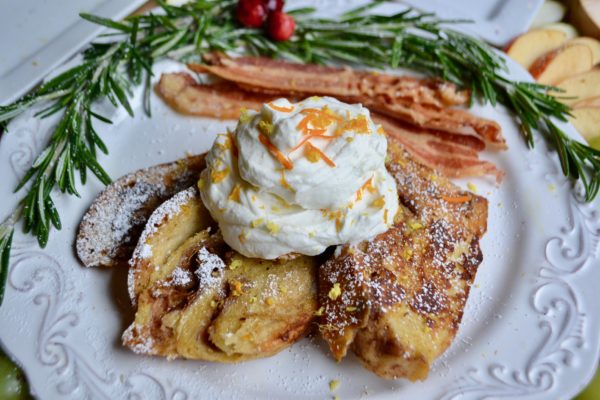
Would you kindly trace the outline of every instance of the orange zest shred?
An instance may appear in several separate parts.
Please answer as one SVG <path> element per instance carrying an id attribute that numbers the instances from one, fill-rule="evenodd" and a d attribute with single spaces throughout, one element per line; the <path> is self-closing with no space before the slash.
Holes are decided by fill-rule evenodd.
<path id="1" fill-rule="evenodd" d="M 289 190 L 292 190 L 291 186 L 290 186 L 285 177 L 285 171 L 283 168 L 281 171 L 281 175 L 280 184 L 285 188 Z"/>
<path id="2" fill-rule="evenodd" d="M 342 219 L 340 218 L 336 218 L 336 231 L 339 232 L 342 230 L 343 224 Z"/>
<path id="3" fill-rule="evenodd" d="M 307 141 L 313 138 L 325 139 L 327 140 L 336 139 L 334 138 L 336 137 L 327 135 L 319 134 L 311 134 L 303 137 L 298 143 L 298 144 L 291 149 L 290 152 L 291 153 L 297 150 L 303 146 Z"/>
<path id="4" fill-rule="evenodd" d="M 274 104 L 271 102 L 269 102 L 268 105 L 271 108 L 277 111 L 282 112 L 291 112 L 294 110 L 294 106 L 293 105 L 289 107 L 284 107 L 278 106 Z"/>
<path id="5" fill-rule="evenodd" d="M 347 120 L 340 124 L 336 130 L 335 134 L 339 136 L 343 134 L 344 132 L 349 131 L 353 131 L 359 134 L 370 134 L 371 132 L 367 119 L 364 115 L 360 115 L 355 118 Z"/>
<path id="6" fill-rule="evenodd" d="M 441 195 L 443 196 L 440 197 L 447 202 L 450 203 L 463 203 L 468 202 L 471 200 L 471 196 L 467 195 L 454 197 Z"/>
<path id="7" fill-rule="evenodd" d="M 212 169 L 211 167 L 210 173 L 211 181 L 214 183 L 219 183 L 221 182 L 229 175 L 230 171 L 228 167 L 223 168 L 225 169 L 220 170 Z"/>
<path id="8" fill-rule="evenodd" d="M 369 192 L 373 192 L 374 190 L 372 183 L 373 178 L 371 177 L 357 190 L 356 195 L 356 200 L 358 201 L 362 200 L 362 197 L 364 190 L 368 190 Z"/>
<path id="9" fill-rule="evenodd" d="M 267 137 L 260 132 L 258 136 L 260 141 L 277 160 L 284 168 L 289 170 L 293 169 L 293 163 L 271 143 Z"/>
<path id="10" fill-rule="evenodd" d="M 231 200 L 239 203 L 241 202 L 240 197 L 240 193 L 241 185 L 238 183 L 237 183 L 232 190 L 229 196 L 228 195 L 229 200 Z"/>
<path id="11" fill-rule="evenodd" d="M 341 124 L 343 121 L 341 117 L 326 106 L 322 109 L 310 108 L 301 110 L 301 114 L 306 115 L 295 128 L 306 134 L 326 133 L 323 131 L 333 123 Z M 309 124 L 313 126 L 309 129 Z"/>
<path id="12" fill-rule="evenodd" d="M 385 198 L 382 196 L 379 197 L 373 201 L 371 205 L 374 207 L 379 208 L 383 208 L 385 205 Z"/>
<path id="13" fill-rule="evenodd" d="M 314 162 L 313 160 L 315 160 L 315 156 L 322 160 L 328 165 L 332 168 L 336 166 L 335 162 L 328 157 L 323 151 L 309 142 L 305 143 L 307 153 L 307 157 L 309 161 Z"/>
<path id="14" fill-rule="evenodd" d="M 257 129 L 263 134 L 267 136 L 271 136 L 274 128 L 272 123 L 266 120 L 261 120 L 257 125 Z"/>

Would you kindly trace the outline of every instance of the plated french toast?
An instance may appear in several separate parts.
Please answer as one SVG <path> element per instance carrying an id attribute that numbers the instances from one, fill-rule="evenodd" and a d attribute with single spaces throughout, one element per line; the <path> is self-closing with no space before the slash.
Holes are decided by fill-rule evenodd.
<path id="1" fill-rule="evenodd" d="M 392 378 L 425 379 L 432 362 L 451 344 L 457 332 L 471 285 L 482 259 L 479 242 L 487 227 L 487 202 L 484 198 L 462 190 L 431 169 L 415 162 L 391 134 L 388 138 L 387 169 L 395 178 L 400 198 L 400 209 L 388 231 L 359 244 L 342 246 L 330 256 L 295 256 L 274 260 L 251 259 L 236 253 L 225 244 L 201 201 L 196 188 L 192 187 L 177 194 L 157 208 L 149 218 L 130 261 L 130 295 L 137 309 L 135 320 L 123 335 L 123 343 L 137 353 L 223 362 L 235 362 L 273 355 L 303 337 L 315 326 L 329 345 L 334 357 L 339 360 L 352 348 L 366 368 L 383 377 Z M 103 215 L 95 203 L 84 220 L 90 225 Z M 125 177 L 106 189 L 100 198 L 117 198 L 106 193 L 116 190 Z M 78 241 L 87 239 L 82 228 Z"/>

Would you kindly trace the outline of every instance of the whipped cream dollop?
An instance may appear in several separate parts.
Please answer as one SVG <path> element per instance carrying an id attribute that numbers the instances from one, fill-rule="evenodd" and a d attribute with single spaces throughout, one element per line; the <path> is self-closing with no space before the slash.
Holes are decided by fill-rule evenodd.
<path id="1" fill-rule="evenodd" d="M 349 105 L 332 98 L 311 97 L 294 105 L 284 98 L 265 104 L 259 112 L 243 112 L 235 131 L 219 135 L 207 156 L 207 168 L 202 172 L 199 185 L 202 201 L 219 225 L 226 243 L 244 256 L 272 259 L 291 253 L 310 255 L 321 254 L 328 246 L 363 241 L 387 230 L 392 223 L 398 208 L 398 196 L 395 182 L 384 166 L 387 149 L 387 140 L 382 128 L 374 124 L 367 109 L 359 105 Z"/>

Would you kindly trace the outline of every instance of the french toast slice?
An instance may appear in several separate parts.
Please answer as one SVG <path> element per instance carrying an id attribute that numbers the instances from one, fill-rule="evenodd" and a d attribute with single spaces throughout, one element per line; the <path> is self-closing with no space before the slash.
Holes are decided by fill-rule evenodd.
<path id="1" fill-rule="evenodd" d="M 319 277 L 320 330 L 334 357 L 340 361 L 350 347 L 367 369 L 384 378 L 407 378 L 412 381 L 426 379 L 432 362 L 448 348 L 457 333 L 471 285 L 483 256 L 478 243 L 487 228 L 487 200 L 471 193 L 463 191 L 432 170 L 414 162 L 401 146 L 391 138 L 388 142 L 388 169 L 397 182 L 401 205 L 391 228 L 373 239 L 354 246 L 344 246 L 320 268 Z"/>
<path id="2" fill-rule="evenodd" d="M 141 234 L 137 245 L 129 262 L 130 266 L 128 278 L 128 287 L 130 298 L 134 306 L 141 292 L 148 287 L 151 283 L 164 278 L 171 272 L 165 266 L 171 254 L 178 251 L 182 245 L 196 234 L 210 227 L 216 226 L 209 213 L 200 200 L 197 187 L 193 186 L 178 193 L 160 205 L 151 215 L 147 221 L 144 230 Z"/>
<path id="3" fill-rule="evenodd" d="M 185 157 L 174 162 L 157 165 L 130 173 L 109 184 L 94 201 L 82 219 L 80 224 L 75 246 L 78 257 L 86 267 L 110 267 L 127 264 L 150 215 L 163 202 L 182 190 L 195 184 L 201 171 L 205 168 L 204 155 Z"/>
<path id="4" fill-rule="evenodd" d="M 190 188 L 160 206 L 150 218 L 131 261 L 130 278 L 130 293 L 137 306 L 135 320 L 123 335 L 123 343 L 137 353 L 161 356 L 223 362 L 236 362 L 273 355 L 293 343 L 310 330 L 317 304 L 317 258 L 304 256 L 273 261 L 247 258 L 231 250 L 223 241 L 219 233 L 210 234 L 210 225 L 196 188 Z"/>

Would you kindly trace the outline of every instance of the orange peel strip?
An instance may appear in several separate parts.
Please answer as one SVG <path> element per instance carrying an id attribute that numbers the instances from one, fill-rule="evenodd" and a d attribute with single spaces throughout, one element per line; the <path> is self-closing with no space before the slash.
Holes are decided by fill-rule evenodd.
<path id="1" fill-rule="evenodd" d="M 324 139 L 328 140 L 335 139 L 335 136 L 324 135 L 319 133 L 320 134 L 311 134 L 304 136 L 296 146 L 291 149 L 289 153 L 291 153 L 297 150 L 303 146 L 307 141 L 313 138 L 317 138 Z"/>
<path id="2" fill-rule="evenodd" d="M 285 113 L 291 112 L 294 110 L 294 106 L 288 107 L 284 107 L 278 106 L 274 104 L 271 102 L 269 102 L 268 105 L 271 108 L 277 111 L 282 112 L 287 112 Z"/>
<path id="3" fill-rule="evenodd" d="M 336 164 L 321 150 L 320 149 L 309 142 L 308 141 L 305 145 L 308 147 L 313 151 L 314 151 L 319 154 L 320 158 L 327 164 L 331 167 L 336 167 Z"/>
<path id="4" fill-rule="evenodd" d="M 293 169 L 293 163 L 271 143 L 267 137 L 263 134 L 259 132 L 259 140 L 277 160 L 284 168 L 289 170 Z"/>
<path id="5" fill-rule="evenodd" d="M 449 203 L 463 203 L 468 202 L 471 200 L 471 196 L 465 195 L 463 196 L 452 197 L 448 196 L 441 196 L 442 199 Z"/>

